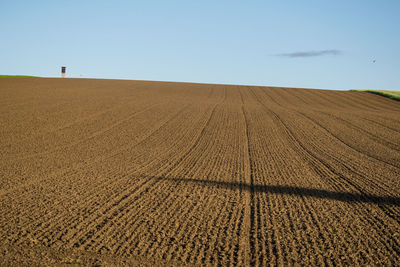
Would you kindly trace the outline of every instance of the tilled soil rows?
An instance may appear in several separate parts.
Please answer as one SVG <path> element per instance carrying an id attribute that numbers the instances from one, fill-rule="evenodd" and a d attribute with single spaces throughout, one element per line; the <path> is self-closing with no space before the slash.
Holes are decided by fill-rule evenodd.
<path id="1" fill-rule="evenodd" d="M 400 260 L 400 102 L 366 93 L 265 87 L 113 80 L 30 78 L 3 78 L 0 84 L 0 265 L 56 265 L 61 264 L 106 265 L 240 265 L 244 266 L 273 265 L 397 265 Z"/>

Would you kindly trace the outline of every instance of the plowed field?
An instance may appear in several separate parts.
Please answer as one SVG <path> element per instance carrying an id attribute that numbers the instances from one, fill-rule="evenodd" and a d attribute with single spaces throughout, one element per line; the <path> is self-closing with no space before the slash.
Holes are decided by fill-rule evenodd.
<path id="1" fill-rule="evenodd" d="M 111 80 L 29 78 L 3 78 L 0 84 L 0 265 L 53 265 L 67 263 L 78 263 L 84 265 L 237 265 L 250 266 L 270 264 L 277 265 L 391 264 L 396 266 L 400 261 L 400 102 L 368 93 L 265 87 Z"/>

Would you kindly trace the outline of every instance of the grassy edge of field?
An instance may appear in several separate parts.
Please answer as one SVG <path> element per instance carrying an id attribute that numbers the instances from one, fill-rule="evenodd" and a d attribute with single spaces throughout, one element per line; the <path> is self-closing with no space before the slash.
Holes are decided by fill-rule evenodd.
<path id="1" fill-rule="evenodd" d="M 0 75 L 0 78 L 37 78 L 38 76 L 21 75 L 20 75 Z"/>
<path id="2" fill-rule="evenodd" d="M 363 92 L 370 93 L 382 96 L 395 100 L 400 101 L 400 91 L 396 91 L 380 90 L 366 90 L 356 89 L 352 89 L 349 91 L 358 92 Z"/>

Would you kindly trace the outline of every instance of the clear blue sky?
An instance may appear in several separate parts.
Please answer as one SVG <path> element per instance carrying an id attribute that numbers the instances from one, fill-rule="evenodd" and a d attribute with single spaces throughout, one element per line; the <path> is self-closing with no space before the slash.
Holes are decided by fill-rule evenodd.
<path id="1" fill-rule="evenodd" d="M 1 0 L 0 5 L 0 74 L 19 74 L 58 77 L 62 65 L 67 66 L 67 75 L 72 77 L 121 78 L 128 79 L 264 85 L 335 89 L 363 88 L 400 90 L 400 0 L 344 0 L 326 1 L 322 0 L 238 1 L 79 1 L 69 0 L 33 1 Z"/>

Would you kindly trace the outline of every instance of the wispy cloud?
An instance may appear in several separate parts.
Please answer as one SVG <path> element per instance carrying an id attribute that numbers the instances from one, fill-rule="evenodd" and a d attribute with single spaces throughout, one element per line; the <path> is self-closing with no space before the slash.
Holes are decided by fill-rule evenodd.
<path id="1" fill-rule="evenodd" d="M 299 52 L 287 53 L 279 54 L 276 56 L 288 57 L 292 58 L 299 57 L 312 57 L 328 55 L 338 55 L 342 54 L 342 51 L 334 49 L 330 50 L 326 50 L 312 51 L 307 51 Z"/>

